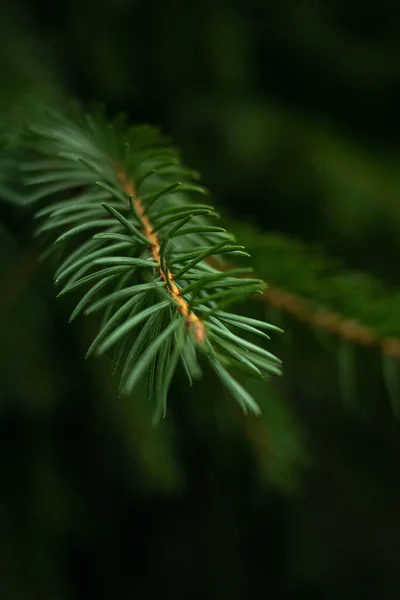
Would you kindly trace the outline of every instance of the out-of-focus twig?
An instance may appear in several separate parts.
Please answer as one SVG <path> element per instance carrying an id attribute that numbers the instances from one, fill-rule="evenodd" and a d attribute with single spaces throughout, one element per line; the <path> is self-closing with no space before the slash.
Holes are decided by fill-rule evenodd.
<path id="1" fill-rule="evenodd" d="M 354 320 L 348 319 L 344 317 L 339 313 L 314 306 L 309 302 L 301 297 L 289 293 L 284 290 L 277 287 L 271 286 L 265 290 L 260 298 L 270 305 L 290 314 L 299 321 L 303 321 L 326 330 L 352 343 L 367 346 L 377 346 L 383 354 L 400 360 L 400 339 L 396 338 L 380 338 L 372 329 L 361 324 Z"/>

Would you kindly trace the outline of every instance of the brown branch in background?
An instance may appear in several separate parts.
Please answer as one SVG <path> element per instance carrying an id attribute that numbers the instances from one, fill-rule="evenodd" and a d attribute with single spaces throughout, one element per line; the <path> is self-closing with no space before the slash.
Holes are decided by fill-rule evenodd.
<path id="1" fill-rule="evenodd" d="M 297 295 L 292 294 L 272 285 L 266 288 L 261 295 L 254 296 L 257 300 L 261 301 L 289 314 L 297 320 L 309 323 L 336 335 L 349 342 L 365 346 L 377 346 L 384 355 L 400 360 L 400 338 L 381 338 L 374 332 L 372 328 L 362 325 L 354 320 L 344 318 L 340 313 L 314 306 L 307 300 Z M 226 264 L 222 267 L 215 260 L 211 259 L 207 261 L 216 268 L 222 269 L 226 269 L 230 266 Z"/>
<path id="2" fill-rule="evenodd" d="M 371 328 L 364 326 L 353 320 L 347 319 L 338 313 L 312 306 L 309 302 L 299 296 L 291 294 L 277 287 L 271 287 L 265 289 L 260 299 L 274 307 L 275 307 L 290 314 L 299 321 L 304 321 L 337 335 L 350 342 L 366 346 L 378 346 L 384 354 L 400 360 L 400 339 L 396 338 L 379 338 Z"/>
<path id="3" fill-rule="evenodd" d="M 190 310 L 188 304 L 181 295 L 178 287 L 173 280 L 173 274 L 167 269 L 163 269 L 161 264 L 160 245 L 157 234 L 154 231 L 151 223 L 145 212 L 142 204 L 136 193 L 134 181 L 127 178 L 126 174 L 122 169 L 117 172 L 118 178 L 127 194 L 132 197 L 135 208 L 141 219 L 143 224 L 142 232 L 149 241 L 149 248 L 151 252 L 153 260 L 158 264 L 158 270 L 168 292 L 177 304 L 177 309 L 186 319 L 187 326 L 193 325 L 193 329 L 196 340 L 201 344 L 205 339 L 205 326 L 198 316 Z"/>

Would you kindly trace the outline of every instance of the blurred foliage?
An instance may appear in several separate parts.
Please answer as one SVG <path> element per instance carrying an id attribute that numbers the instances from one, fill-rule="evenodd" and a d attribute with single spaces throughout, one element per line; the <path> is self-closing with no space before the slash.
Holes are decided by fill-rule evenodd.
<path id="1" fill-rule="evenodd" d="M 149 427 L 149 409 L 143 399 L 117 400 L 109 365 L 81 361 L 94 323 L 65 324 L 73 306 L 68 299 L 56 301 L 46 267 L 38 269 L 28 216 L 1 205 L 0 216 L 8 230 L 0 230 L 1 439 L 1 596 L 8 600 L 135 596 L 146 599 L 173 592 L 179 596 L 247 598 L 262 592 L 273 598 L 398 599 L 400 591 L 400 540 L 398 456 L 398 363 L 382 351 L 382 344 L 362 345 L 285 308 L 288 302 L 257 302 L 241 307 L 244 312 L 281 325 L 286 333 L 271 340 L 272 351 L 284 359 L 285 377 L 253 391 L 263 410 L 263 419 L 244 419 L 211 375 L 193 390 L 177 377 L 173 388 L 170 418 L 156 431 Z M 75 95 L 85 101 L 104 100 L 112 114 L 127 109 L 133 122 L 148 121 L 171 133 L 186 162 L 197 168 L 240 238 L 251 250 L 256 270 L 274 288 L 306 303 L 308 312 L 329 311 L 370 329 L 378 340 L 399 336 L 398 258 L 400 254 L 399 107 L 400 6 L 392 0 L 369 6 L 356 0 L 301 0 L 291 3 L 264 0 L 149 3 L 121 0 L 22 3 L 17 0 L 4 8 L 0 56 L 2 79 L 1 103 L 17 103 L 22 93 L 47 98 Z"/>

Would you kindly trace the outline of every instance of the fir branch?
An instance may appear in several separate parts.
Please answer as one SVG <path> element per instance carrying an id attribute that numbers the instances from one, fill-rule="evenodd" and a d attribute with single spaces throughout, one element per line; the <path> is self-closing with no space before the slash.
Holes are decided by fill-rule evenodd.
<path id="1" fill-rule="evenodd" d="M 192 172 L 181 164 L 177 152 L 169 148 L 158 132 L 150 127 L 109 126 L 100 116 L 76 114 L 73 119 L 46 108 L 30 108 L 25 129 L 13 145 L 14 172 L 19 170 L 20 176 L 17 187 L 23 189 L 16 202 L 20 205 L 40 204 L 35 216 L 40 222 L 36 232 L 38 236 L 54 244 L 45 252 L 56 260 L 55 284 L 60 287 L 59 296 L 90 286 L 79 300 L 69 319 L 101 310 L 103 315 L 99 330 L 86 355 L 114 352 L 114 363 L 122 367 L 121 390 L 128 393 L 146 377 L 149 397 L 155 397 L 155 419 L 165 416 L 168 387 L 181 360 L 190 382 L 201 376 L 200 355 L 204 357 L 244 410 L 259 413 L 258 404 L 229 371 L 237 369 L 248 376 L 264 380 L 269 373 L 281 375 L 281 361 L 260 346 L 234 333 L 235 328 L 262 339 L 268 337 L 261 330 L 275 327 L 262 323 L 248 323 L 246 319 L 222 309 L 240 299 L 263 292 L 265 285 L 262 280 L 236 277 L 244 270 L 220 271 L 224 256 L 249 256 L 223 228 L 210 225 L 209 218 L 218 216 L 211 205 L 193 202 L 195 195 L 207 193 L 202 187 L 194 184 Z M 218 268 L 206 263 L 212 256 Z"/>
<path id="2" fill-rule="evenodd" d="M 150 250 L 154 261 L 157 265 L 158 270 L 168 292 L 176 303 L 179 311 L 186 320 L 188 326 L 193 325 L 193 328 L 196 341 L 200 343 L 204 342 L 206 335 L 204 323 L 200 319 L 190 308 L 188 304 L 183 297 L 179 288 L 173 280 L 173 276 L 168 267 L 161 264 L 161 249 L 159 239 L 149 218 L 146 214 L 141 201 L 137 195 L 133 179 L 128 179 L 124 170 L 120 169 L 117 174 L 123 188 L 127 195 L 133 197 L 133 204 L 142 226 L 142 232 L 151 246 Z M 177 215 L 175 211 L 173 222 L 175 222 Z M 175 232 L 173 227 L 170 237 Z M 189 218 L 194 214 L 193 208 Z"/>

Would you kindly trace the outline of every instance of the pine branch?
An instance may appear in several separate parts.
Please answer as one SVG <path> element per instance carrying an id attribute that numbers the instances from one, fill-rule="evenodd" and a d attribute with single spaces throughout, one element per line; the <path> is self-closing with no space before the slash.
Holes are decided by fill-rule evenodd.
<path id="1" fill-rule="evenodd" d="M 158 266 L 160 276 L 164 283 L 167 291 L 177 305 L 177 309 L 186 320 L 186 326 L 193 326 L 194 335 L 197 342 L 203 343 L 206 337 L 205 326 L 199 317 L 190 309 L 179 288 L 173 280 L 173 275 L 167 266 L 162 264 L 161 247 L 159 239 L 149 218 L 146 214 L 140 199 L 136 193 L 134 181 L 128 179 L 126 174 L 122 169 L 118 173 L 118 177 L 124 190 L 133 201 L 134 208 L 142 227 L 142 232 L 149 242 L 152 256 L 154 261 Z M 193 208 L 184 220 L 186 223 L 194 213 Z M 174 226 L 174 231 L 168 234 L 176 233 L 178 227 Z M 177 219 L 173 218 L 172 223 Z M 173 213 L 172 217 L 177 217 Z M 182 221 L 178 221 L 179 226 Z"/>
<path id="2" fill-rule="evenodd" d="M 249 256 L 224 229 L 210 224 L 209 219 L 217 216 L 212 206 L 193 202 L 193 196 L 207 192 L 194 182 L 196 175 L 181 164 L 177 151 L 169 147 L 157 131 L 150 127 L 130 127 L 120 119 L 109 125 L 101 115 L 83 115 L 76 109 L 73 119 L 43 107 L 31 108 L 23 130 L 12 136 L 8 131 L 2 138 L 3 152 L 9 164 L 3 171 L 3 195 L 20 205 L 38 205 L 35 216 L 39 223 L 36 233 L 45 243 L 44 255 L 53 258 L 56 265 L 55 284 L 61 287 L 60 296 L 84 288 L 84 292 L 69 320 L 101 310 L 103 315 L 99 330 L 86 355 L 113 352 L 114 366 L 122 369 L 120 387 L 121 393 L 129 393 L 140 383 L 147 379 L 148 395 L 155 400 L 155 419 L 165 416 L 168 389 L 178 364 L 182 363 L 190 382 L 201 375 L 199 356 L 205 358 L 244 411 L 259 413 L 260 409 L 252 397 L 230 372 L 236 369 L 246 376 L 264 380 L 271 374 L 281 374 L 281 361 L 263 348 L 235 333 L 236 329 L 267 338 L 263 330 L 280 330 L 272 325 L 227 312 L 226 307 L 239 299 L 262 293 L 265 286 L 262 280 L 237 276 L 252 272 L 249 268 L 221 270 L 206 263 L 212 257 L 221 267 L 225 257 Z M 15 186 L 6 179 L 17 170 L 20 174 Z"/>

